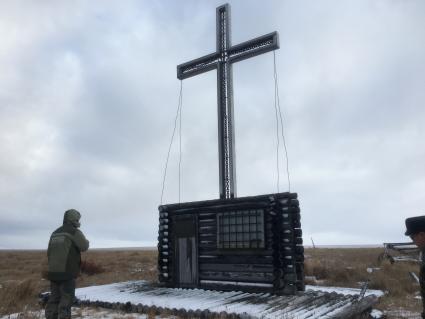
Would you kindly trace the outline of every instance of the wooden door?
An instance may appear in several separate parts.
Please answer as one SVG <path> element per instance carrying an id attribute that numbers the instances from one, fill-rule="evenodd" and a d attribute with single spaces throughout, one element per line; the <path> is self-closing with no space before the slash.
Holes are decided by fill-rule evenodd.
<path id="1" fill-rule="evenodd" d="M 198 263 L 197 240 L 197 224 L 196 215 L 181 215 L 175 217 L 173 222 L 174 232 L 174 239 L 175 247 L 174 252 L 175 256 L 174 260 L 176 261 L 175 273 L 176 285 L 179 287 L 196 287 L 198 284 Z"/>

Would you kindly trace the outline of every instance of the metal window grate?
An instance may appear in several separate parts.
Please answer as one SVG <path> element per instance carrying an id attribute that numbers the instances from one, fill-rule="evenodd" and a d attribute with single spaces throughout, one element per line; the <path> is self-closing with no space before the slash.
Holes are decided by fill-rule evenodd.
<path id="1" fill-rule="evenodd" d="M 258 209 L 256 210 L 248 210 L 218 213 L 217 216 L 217 242 L 218 248 L 226 249 L 245 248 L 243 249 L 255 248 L 265 248 L 264 237 L 264 214 L 263 210 Z"/>

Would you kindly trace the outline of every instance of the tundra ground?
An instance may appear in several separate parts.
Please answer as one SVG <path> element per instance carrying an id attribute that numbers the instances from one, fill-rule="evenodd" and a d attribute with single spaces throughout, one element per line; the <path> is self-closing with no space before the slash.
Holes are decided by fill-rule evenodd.
<path id="1" fill-rule="evenodd" d="M 306 250 L 305 270 L 308 284 L 358 288 L 362 282 L 369 281 L 369 288 L 382 290 L 388 293 L 382 299 L 377 308 L 386 312 L 388 318 L 415 318 L 421 310 L 421 300 L 418 296 L 419 288 L 418 284 L 414 282 L 409 272 L 418 273 L 418 265 L 413 262 L 402 262 L 391 264 L 387 261 L 379 262 L 378 257 L 384 250 L 380 248 L 357 248 L 333 249 L 317 248 Z M 6 251 L 2 250 L 0 254 L 0 316 L 20 312 L 28 312 L 39 309 L 37 293 L 49 290 L 49 282 L 43 278 L 47 264 L 46 251 Z M 155 281 L 157 275 L 156 266 L 157 250 L 92 250 L 82 255 L 89 274 L 82 274 L 77 281 L 77 287 L 81 287 L 132 280 L 143 280 Z"/>

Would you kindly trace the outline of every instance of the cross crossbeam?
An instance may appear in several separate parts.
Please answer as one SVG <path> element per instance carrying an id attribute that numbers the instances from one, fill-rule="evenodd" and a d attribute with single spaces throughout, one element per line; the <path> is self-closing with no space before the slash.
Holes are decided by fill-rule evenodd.
<path id="1" fill-rule="evenodd" d="M 236 197 L 235 138 L 234 127 L 233 87 L 232 64 L 255 56 L 275 50 L 279 48 L 279 37 L 277 32 L 273 32 L 239 44 L 232 46 L 231 41 L 230 8 L 230 4 L 224 4 L 216 9 L 216 52 L 204 56 L 179 65 L 177 67 L 177 78 L 181 80 L 209 71 L 217 69 L 217 93 L 218 115 L 219 165 L 219 180 L 220 198 L 232 198 Z"/>

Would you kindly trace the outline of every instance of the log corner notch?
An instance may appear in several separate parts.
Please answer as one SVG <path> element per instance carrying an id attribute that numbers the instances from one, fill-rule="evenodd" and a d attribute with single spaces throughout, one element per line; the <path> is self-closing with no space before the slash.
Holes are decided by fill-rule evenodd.
<path id="1" fill-rule="evenodd" d="M 265 195 L 163 205 L 159 207 L 158 266 L 159 274 L 159 281 L 168 287 L 197 288 L 220 290 L 236 290 L 254 292 L 270 292 L 276 294 L 290 295 L 305 289 L 304 280 L 304 254 L 299 203 L 296 193 L 285 192 Z"/>

